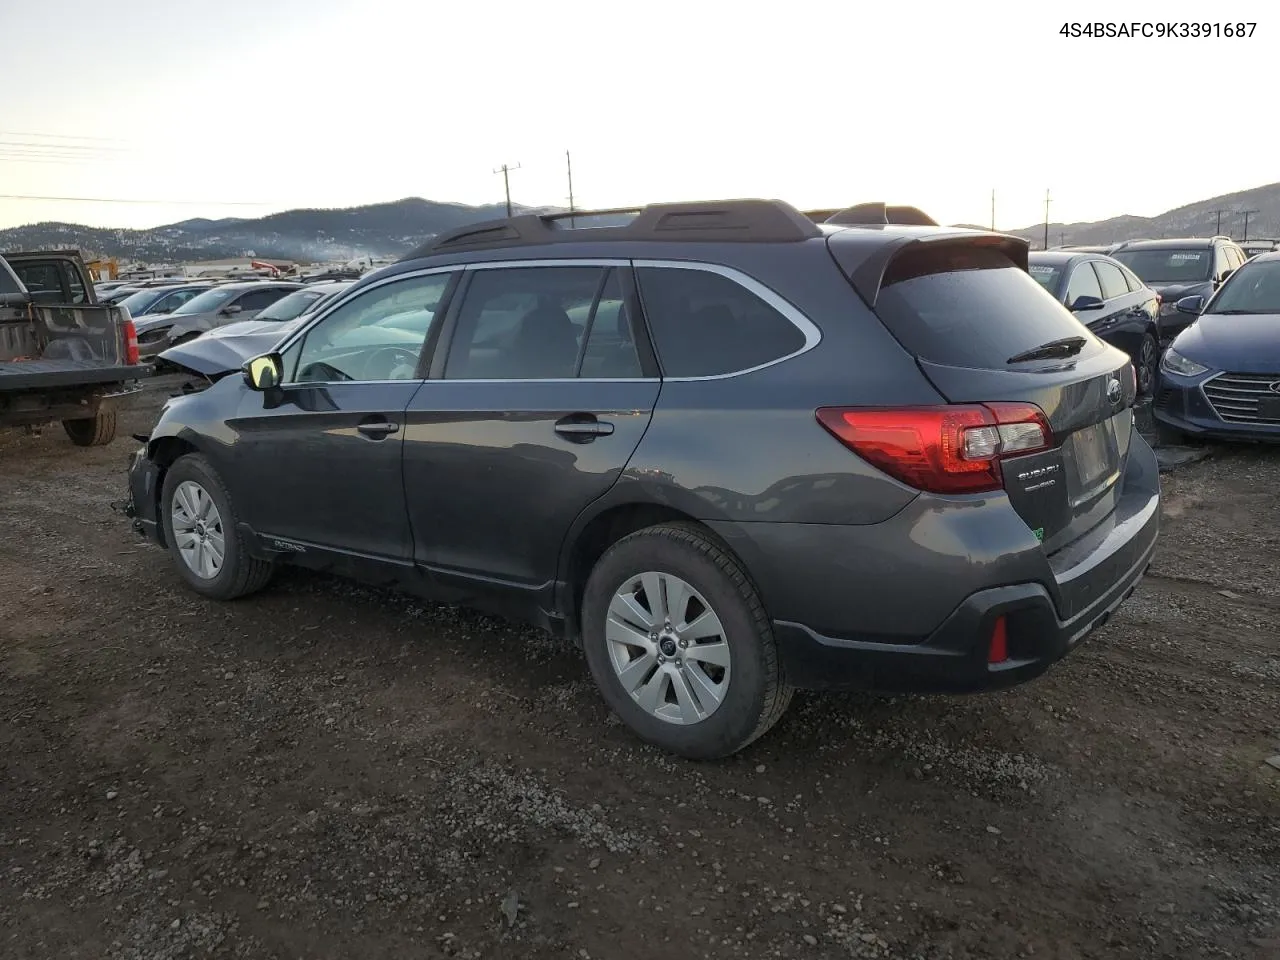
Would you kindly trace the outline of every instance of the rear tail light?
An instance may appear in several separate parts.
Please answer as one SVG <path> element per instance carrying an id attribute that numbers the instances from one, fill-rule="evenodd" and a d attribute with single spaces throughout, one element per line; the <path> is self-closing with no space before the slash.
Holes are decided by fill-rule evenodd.
<path id="1" fill-rule="evenodd" d="M 983 404 L 883 409 L 851 408 L 822 408 L 815 412 L 820 423 L 851 450 L 887 474 L 919 490 L 938 493 L 970 493 L 998 490 L 1003 486 L 999 462 L 1005 457 L 1040 451 L 1053 445 L 1052 431 L 1041 409 L 1031 404 L 989 403 Z"/>
<path id="2" fill-rule="evenodd" d="M 125 344 L 125 364 L 132 365 L 139 363 L 140 359 L 138 339 L 135 323 L 131 320 L 126 320 L 123 325 Z"/>

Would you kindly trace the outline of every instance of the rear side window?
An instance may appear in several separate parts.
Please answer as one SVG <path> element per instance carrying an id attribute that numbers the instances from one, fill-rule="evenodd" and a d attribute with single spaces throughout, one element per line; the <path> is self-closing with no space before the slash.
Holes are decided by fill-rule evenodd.
<path id="1" fill-rule="evenodd" d="M 45 263 L 20 263 L 17 267 L 17 272 L 34 300 L 41 303 L 50 304 L 65 303 L 60 274 L 55 263 Z"/>
<path id="2" fill-rule="evenodd" d="M 907 351 L 926 361 L 953 366 L 1004 369 L 1009 358 L 1052 341 L 1084 334 L 1085 328 L 1039 284 L 998 250 L 967 244 L 939 244 L 905 252 L 890 265 L 877 298 L 876 313 Z"/>
<path id="3" fill-rule="evenodd" d="M 285 296 L 290 290 L 275 288 L 249 292 L 241 297 L 238 302 L 244 311 L 259 311 Z"/>
<path id="4" fill-rule="evenodd" d="M 708 270 L 670 267 L 640 267 L 636 272 L 645 312 L 665 377 L 706 377 L 745 371 L 788 356 L 804 348 L 807 338 L 796 325 L 746 287 L 731 278 Z"/>
<path id="5" fill-rule="evenodd" d="M 1070 309 L 1082 295 L 1103 299 L 1102 289 L 1092 265 L 1088 261 L 1077 265 L 1074 269 L 1069 281 L 1065 302 Z"/>
<path id="6" fill-rule="evenodd" d="M 1093 264 L 1101 281 L 1104 299 L 1109 300 L 1126 295 L 1129 289 L 1124 277 L 1117 267 L 1104 261 L 1095 261 Z"/>
<path id="7" fill-rule="evenodd" d="M 1128 288 L 1131 292 L 1136 292 L 1142 290 L 1145 286 L 1141 279 L 1131 271 L 1126 268 L 1120 267 L 1121 271 L 1127 282 Z"/>

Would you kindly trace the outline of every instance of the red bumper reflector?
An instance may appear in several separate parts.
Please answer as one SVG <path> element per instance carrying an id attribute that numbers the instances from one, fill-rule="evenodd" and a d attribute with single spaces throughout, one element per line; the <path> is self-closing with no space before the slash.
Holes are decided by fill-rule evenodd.
<path id="1" fill-rule="evenodd" d="M 1008 660 L 1007 641 L 1007 630 L 1005 617 L 1001 615 L 994 624 L 990 640 L 988 662 L 992 664 L 1002 663 Z"/>

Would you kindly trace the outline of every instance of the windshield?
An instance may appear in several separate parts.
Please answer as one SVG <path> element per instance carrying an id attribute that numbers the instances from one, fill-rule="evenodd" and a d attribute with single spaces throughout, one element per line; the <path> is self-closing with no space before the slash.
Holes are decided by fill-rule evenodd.
<path id="1" fill-rule="evenodd" d="M 1267 261 L 1259 263 L 1252 263 L 1242 268 L 1227 281 L 1206 312 L 1215 314 L 1230 313 L 1265 314 L 1280 314 L 1280 261 Z"/>
<path id="2" fill-rule="evenodd" d="M 174 311 L 173 316 L 188 315 L 215 311 L 236 295 L 238 291 L 226 288 L 215 288 L 200 294 L 190 300 Z"/>
<path id="3" fill-rule="evenodd" d="M 1059 284 L 1063 271 L 1061 265 L 1031 263 L 1028 268 L 1029 274 L 1046 290 L 1056 296 Z"/>
<path id="4" fill-rule="evenodd" d="M 301 290 L 290 294 L 276 301 L 257 314 L 253 319 L 261 321 L 285 321 L 294 319 L 306 311 L 325 296 L 322 292 L 313 290 Z"/>
<path id="5" fill-rule="evenodd" d="M 1210 279 L 1212 272 L 1212 251 L 1208 249 L 1166 249 L 1118 251 L 1112 256 L 1136 273 L 1145 283 L 1161 283 L 1165 284 L 1202 282 Z"/>
<path id="6" fill-rule="evenodd" d="M 120 305 L 128 308 L 132 316 L 139 316 L 143 314 L 163 296 L 170 292 L 163 289 L 146 289 L 129 295 L 119 302 Z"/>

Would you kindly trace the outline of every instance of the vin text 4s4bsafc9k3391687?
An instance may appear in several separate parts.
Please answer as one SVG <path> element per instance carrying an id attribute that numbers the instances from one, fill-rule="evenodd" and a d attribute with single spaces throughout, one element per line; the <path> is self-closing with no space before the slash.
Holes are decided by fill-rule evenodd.
<path id="1" fill-rule="evenodd" d="M 783 714 L 795 687 L 979 692 L 1031 679 L 1063 656 L 1130 594 L 1149 564 L 1159 531 L 1159 478 L 1154 453 L 1134 428 L 1135 373 L 1128 357 L 1093 335 L 1028 274 L 1026 241 L 996 233 L 940 227 L 918 210 L 877 204 L 804 214 L 778 201 L 746 200 L 610 211 L 611 220 L 528 215 L 464 228 L 357 282 L 235 375 L 169 403 L 130 466 L 131 511 L 139 530 L 171 550 L 178 573 L 199 594 L 227 600 L 262 588 L 279 562 L 309 565 L 529 619 L 580 644 L 605 701 L 637 735 L 687 757 L 724 757 L 759 737 Z"/>

